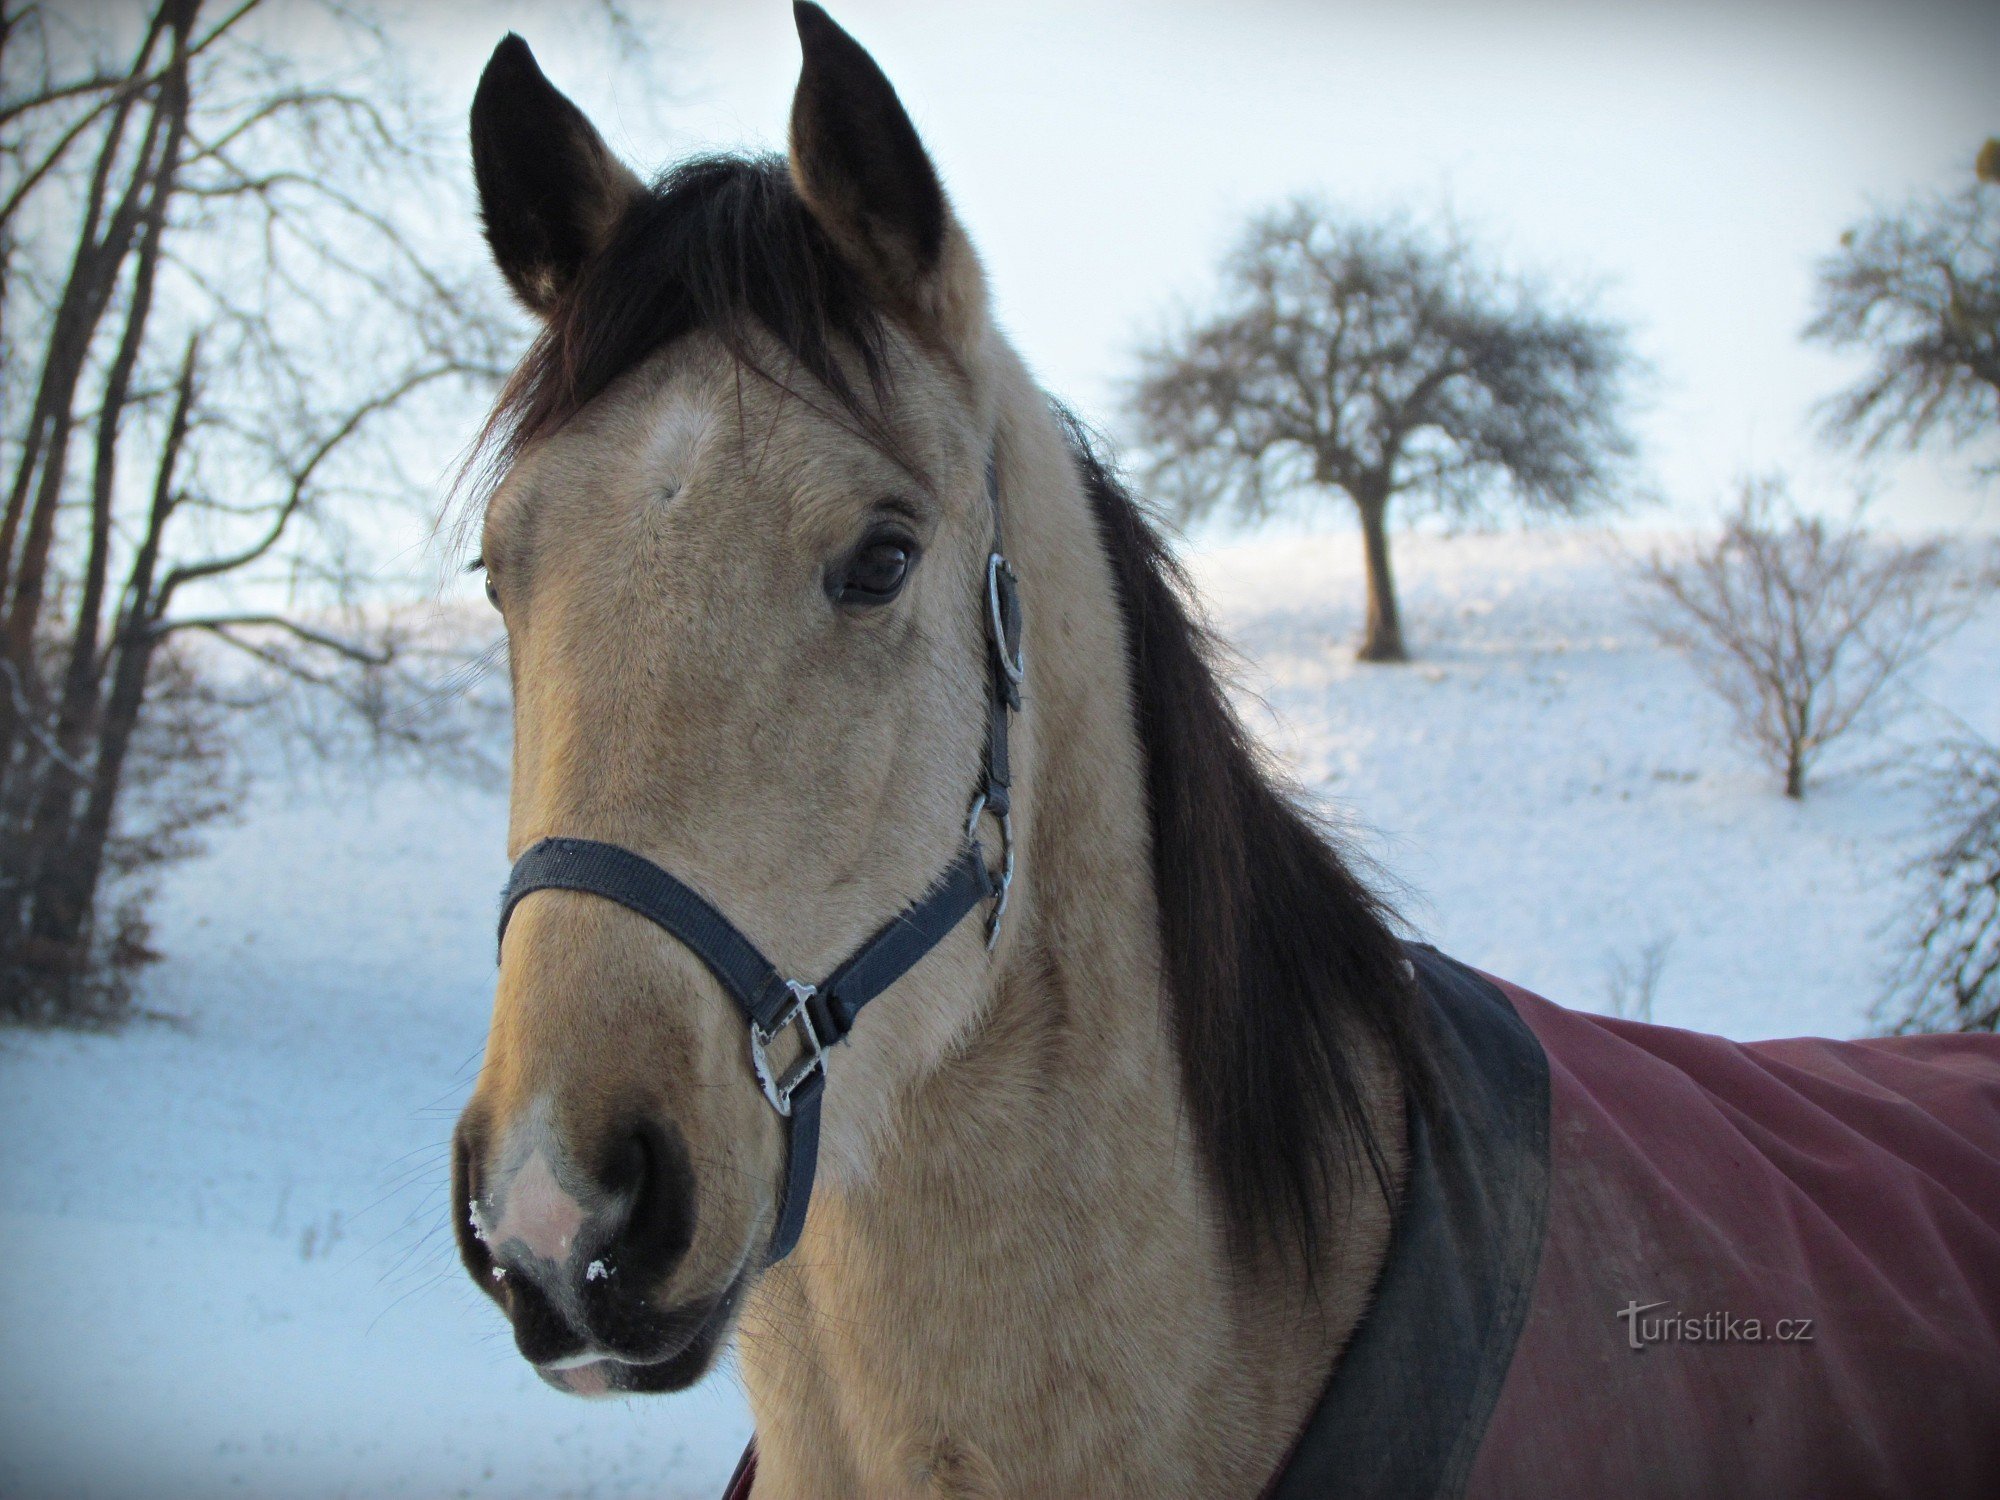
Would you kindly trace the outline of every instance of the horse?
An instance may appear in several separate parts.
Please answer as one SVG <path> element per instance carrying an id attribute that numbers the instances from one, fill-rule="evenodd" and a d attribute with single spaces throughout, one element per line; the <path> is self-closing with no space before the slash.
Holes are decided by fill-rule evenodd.
<path id="1" fill-rule="evenodd" d="M 1568 1011 L 1409 940 L 1372 879 L 1264 756 L 1231 709 L 1210 631 L 1159 530 L 994 324 L 980 261 L 896 92 L 868 53 L 814 4 L 797 4 L 801 64 L 785 156 L 705 156 L 642 182 L 511 34 L 493 53 L 472 105 L 471 150 L 487 242 L 539 331 L 485 427 L 481 566 L 507 632 L 515 709 L 508 882 L 489 1045 L 453 1142 L 451 1210 L 464 1263 L 548 1384 L 579 1396 L 677 1391 L 706 1376 L 733 1340 L 756 1426 L 733 1496 L 1791 1495 L 2000 1493 L 2000 1043 L 1989 1037 L 1741 1044 Z"/>

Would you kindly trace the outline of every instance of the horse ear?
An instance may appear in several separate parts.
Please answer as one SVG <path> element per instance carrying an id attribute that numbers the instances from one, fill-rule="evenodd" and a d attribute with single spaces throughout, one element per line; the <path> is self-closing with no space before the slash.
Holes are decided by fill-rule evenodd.
<path id="1" fill-rule="evenodd" d="M 803 57 L 790 120 L 790 171 L 801 198 L 847 259 L 869 279 L 890 306 L 932 324 L 948 337 L 969 334 L 971 319 L 983 305 L 983 282 L 968 244 L 955 222 L 935 169 L 893 87 L 871 56 L 812 0 L 796 0 L 794 11 Z"/>
<path id="2" fill-rule="evenodd" d="M 529 311 L 546 317 L 574 281 L 584 262 L 605 244 L 626 208 L 646 191 L 637 177 L 617 159 L 583 113 L 545 78 L 526 42 L 511 32 L 498 44 L 482 75 L 471 110 L 471 150 L 485 233 L 498 266 Z"/>

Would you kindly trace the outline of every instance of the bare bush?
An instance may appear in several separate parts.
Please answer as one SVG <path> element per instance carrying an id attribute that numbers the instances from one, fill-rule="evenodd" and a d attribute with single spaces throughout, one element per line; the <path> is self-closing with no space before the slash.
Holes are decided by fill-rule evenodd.
<path id="1" fill-rule="evenodd" d="M 1639 567 L 1651 596 L 1643 618 L 1659 640 L 1689 657 L 1731 709 L 1740 735 L 1781 779 L 1786 796 L 1803 798 L 1813 767 L 1830 744 L 1879 720 L 1892 704 L 1891 690 L 1911 665 L 1966 618 L 1980 598 L 1973 580 L 1941 541 L 1904 542 L 1876 535 L 1863 524 L 1860 508 L 1848 522 L 1833 522 L 1798 511 L 1779 478 L 1747 479 L 1718 539 L 1678 559 L 1656 552 Z"/>
<path id="2" fill-rule="evenodd" d="M 1935 780 L 1937 847 L 1920 865 L 1926 881 L 1914 918 L 1910 948 L 1875 1019 L 1896 1033 L 1960 1030 L 2000 1030 L 2000 748 L 1968 739 L 1954 745 Z"/>
<path id="3" fill-rule="evenodd" d="M 1614 953 L 1607 958 L 1605 988 L 1611 1015 L 1624 1019 L 1652 1024 L 1658 990 L 1674 945 L 1672 934 L 1662 934 L 1642 944 L 1632 954 Z"/>

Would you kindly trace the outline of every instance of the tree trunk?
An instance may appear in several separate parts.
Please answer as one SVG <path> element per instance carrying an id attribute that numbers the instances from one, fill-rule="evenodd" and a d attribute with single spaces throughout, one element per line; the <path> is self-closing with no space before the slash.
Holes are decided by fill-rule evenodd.
<path id="1" fill-rule="evenodd" d="M 72 902 L 58 897 L 51 906 L 42 889 L 46 871 L 55 887 L 67 886 L 59 853 L 72 839 L 79 799 L 91 787 L 87 747 L 99 711 L 101 625 L 112 538 L 112 520 L 120 428 L 151 311 L 158 264 L 186 127 L 185 33 L 175 33 L 175 60 L 164 78 L 159 106 L 170 119 L 144 219 L 122 337 L 104 382 L 98 411 L 88 548 L 54 730 L 55 753 L 47 755 L 21 866 L 35 893 L 37 938 L 52 938 L 78 930 L 63 913 Z M 185 431 L 185 408 L 177 408 L 171 437 L 176 449 Z M 57 913 L 54 930 L 43 931 L 49 910 Z"/>
<path id="2" fill-rule="evenodd" d="M 129 622 L 115 650 L 111 692 L 103 713 L 99 742 L 89 794 L 71 842 L 45 872 L 38 889 L 31 922 L 32 940 L 40 953 L 74 960 L 83 946 L 97 892 L 128 751 L 142 711 L 148 677 L 157 643 L 149 618 Z"/>
<path id="3" fill-rule="evenodd" d="M 156 102 L 121 197 L 99 239 L 98 233 L 127 124 L 140 96 L 134 92 L 115 109 L 92 175 L 72 266 L 53 317 L 42 374 L 0 536 L 0 595 L 6 595 L 0 645 L 8 692 L 0 695 L 0 778 L 10 773 L 23 713 L 39 711 L 35 643 L 76 413 L 77 394 L 97 327 L 109 305 L 141 217 L 141 196 L 152 169 L 163 118 Z M 162 26 L 156 14 L 135 71 L 143 71 Z M 25 519 L 25 535 L 14 550 Z"/>
<path id="4" fill-rule="evenodd" d="M 131 116 L 142 100 L 136 89 L 126 93 L 113 110 L 91 175 L 83 217 L 77 233 L 75 257 L 51 323 L 42 372 L 22 439 L 18 465 L 0 531 L 0 598 L 9 587 L 19 529 L 48 430 L 58 410 L 74 404 L 74 388 L 82 369 L 80 348 L 87 352 L 93 319 L 79 336 L 73 325 L 84 320 L 87 301 L 101 281 L 99 228 L 113 173 Z M 154 15 L 127 82 L 135 82 L 144 75 L 165 25 L 164 7 Z"/>
<path id="5" fill-rule="evenodd" d="M 1408 659 L 1401 627 L 1390 557 L 1386 520 L 1389 496 L 1386 487 L 1371 487 L 1357 498 L 1363 531 L 1367 570 L 1367 612 L 1366 633 L 1358 654 L 1360 661 L 1398 664 Z"/>
<path id="6" fill-rule="evenodd" d="M 124 604 L 112 645 L 112 679 L 108 700 L 98 721 L 98 737 L 85 806 L 66 844 L 52 856 L 35 891 L 31 927 L 35 939 L 46 952 L 73 953 L 88 929 L 127 755 L 143 706 L 147 679 L 158 642 L 156 580 L 163 531 L 175 508 L 174 483 L 195 400 L 198 342 L 189 343 L 176 387 L 175 404 L 156 474 L 147 530 L 135 555 L 123 593 Z"/>
<path id="7" fill-rule="evenodd" d="M 1803 800 L 1806 788 L 1806 772 L 1802 753 L 1794 746 L 1788 753 L 1785 771 L 1785 783 L 1784 792 L 1787 797 L 1796 800 Z"/>
<path id="8" fill-rule="evenodd" d="M 144 212 L 144 194 L 157 168 L 156 153 L 167 106 L 156 102 L 125 189 L 100 244 L 79 252 L 77 275 L 84 278 L 82 302 L 63 355 L 63 383 L 54 417 L 54 435 L 50 440 L 12 581 L 13 593 L 4 627 L 8 654 L 25 677 L 33 665 L 33 647 L 47 584 L 48 565 L 55 538 L 57 511 L 62 499 L 70 439 L 75 424 L 77 387 L 87 366 L 92 339 L 113 297 Z"/>

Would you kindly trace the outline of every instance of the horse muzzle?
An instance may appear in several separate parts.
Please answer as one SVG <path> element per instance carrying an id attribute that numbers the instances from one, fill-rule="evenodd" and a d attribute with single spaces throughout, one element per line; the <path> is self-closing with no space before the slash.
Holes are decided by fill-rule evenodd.
<path id="1" fill-rule="evenodd" d="M 479 1129 L 469 1116 L 454 1135 L 453 1218 L 461 1256 L 474 1281 L 506 1311 L 520 1352 L 552 1386 L 581 1396 L 674 1390 L 695 1382 L 713 1364 L 739 1308 L 748 1266 L 739 1266 L 720 1291 L 691 1297 L 672 1288 L 694 1238 L 696 1185 L 687 1150 L 677 1130 L 646 1118 L 614 1133 L 593 1171 L 579 1171 L 545 1125 L 532 1121 L 508 1131 L 508 1145 L 490 1162 Z"/>

